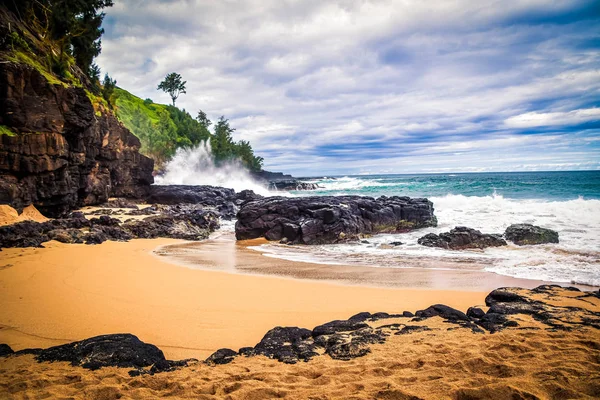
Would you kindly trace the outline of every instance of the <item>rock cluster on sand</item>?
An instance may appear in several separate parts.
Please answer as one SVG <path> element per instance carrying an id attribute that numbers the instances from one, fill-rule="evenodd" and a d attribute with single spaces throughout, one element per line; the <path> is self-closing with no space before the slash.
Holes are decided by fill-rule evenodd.
<path id="1" fill-rule="evenodd" d="M 256 346 L 242 348 L 237 351 L 229 349 L 219 349 L 204 361 L 211 365 L 226 364 L 241 356 L 263 356 L 290 364 L 309 360 L 324 354 L 339 360 L 348 360 L 369 354 L 371 344 L 384 344 L 390 335 L 408 335 L 420 332 L 437 330 L 426 321 L 432 318 L 441 318 L 450 330 L 462 328 L 470 330 L 474 334 L 484 334 L 512 328 L 523 330 L 571 330 L 587 327 L 600 330 L 600 314 L 585 306 L 597 303 L 600 292 L 582 292 L 575 288 L 562 288 L 557 285 L 543 285 L 531 290 L 516 288 L 502 288 L 492 291 L 486 298 L 487 312 L 473 306 L 465 313 L 442 304 L 433 305 L 414 314 L 407 312 L 397 314 L 361 312 L 346 320 L 335 320 L 316 327 L 312 330 L 296 327 L 277 327 L 270 330 Z M 108 366 L 131 368 L 130 375 L 170 371 L 178 367 L 183 367 L 196 360 L 168 361 L 156 346 L 144 343 L 130 333 L 100 336 L 47 349 L 27 349 L 15 352 L 7 345 L 0 345 L 0 357 L 33 354 L 38 361 L 67 361 L 76 366 L 92 369 Z M 527 319 L 535 321 L 541 325 L 531 325 Z"/>
<path id="2" fill-rule="evenodd" d="M 161 215 L 155 215 L 139 220 L 132 220 L 122 223 L 117 219 L 104 215 L 89 220 L 80 212 L 71 213 L 68 218 L 60 218 L 40 223 L 32 221 L 25 221 L 10 225 L 0 226 L 0 248 L 21 247 L 39 247 L 43 243 L 50 240 L 57 240 L 64 243 L 77 243 L 98 244 L 107 240 L 126 241 L 135 238 L 148 238 L 165 237 L 192 240 L 206 239 L 210 233 L 219 228 L 219 215 L 211 210 L 204 210 L 202 206 L 188 205 L 179 205 L 175 206 L 161 206 Z"/>
<path id="3" fill-rule="evenodd" d="M 463 227 L 456 227 L 450 231 L 438 234 L 430 233 L 418 239 L 418 243 L 423 246 L 434 247 L 456 250 L 474 248 L 481 249 L 491 247 L 505 246 L 508 243 L 498 234 L 483 234 L 479 231 L 471 228 Z M 513 242 L 518 245 L 534 245 L 548 243 L 558 243 L 558 233 L 550 229 L 543 228 L 529 224 L 516 224 L 508 226 L 504 234 L 504 238 Z"/>
<path id="4" fill-rule="evenodd" d="M 418 228 L 436 226 L 437 221 L 434 215 L 433 205 L 429 200 L 420 198 L 414 199 L 407 197 L 381 197 L 377 199 L 357 196 L 325 196 L 296 198 L 271 197 L 248 202 L 242 205 L 237 215 L 236 230 L 236 238 L 240 240 L 264 237 L 270 240 L 285 240 L 291 243 L 313 244 L 336 243 L 356 239 L 362 234 L 389 233 L 403 232 Z"/>
<path id="5" fill-rule="evenodd" d="M 582 292 L 575 288 L 562 288 L 557 285 L 544 285 L 531 290 L 516 288 L 502 288 L 492 291 L 486 298 L 487 312 L 472 306 L 466 314 L 458 310 L 441 304 L 437 304 L 416 312 L 414 316 L 408 312 L 392 315 L 385 313 L 372 314 L 367 312 L 360 313 L 346 320 L 332 321 L 310 330 L 296 327 L 277 327 L 269 331 L 254 348 L 243 348 L 236 352 L 230 349 L 220 349 L 208 358 L 207 362 L 213 364 L 222 364 L 230 362 L 238 355 L 245 356 L 262 355 L 286 363 L 295 363 L 301 361 L 307 361 L 321 354 L 327 354 L 335 359 L 347 360 L 369 354 L 371 344 L 384 343 L 390 334 L 403 335 L 432 329 L 422 323 L 430 318 L 439 317 L 449 324 L 468 329 L 475 333 L 495 332 L 512 327 L 519 327 L 517 320 L 520 315 L 527 315 L 542 323 L 549 329 L 573 329 L 584 326 L 600 329 L 600 313 L 579 308 L 575 311 L 569 306 L 553 305 L 561 291 L 573 292 L 569 298 L 581 301 L 600 297 L 599 292 Z M 394 323 L 374 327 L 367 322 L 379 321 L 394 320 Z"/>

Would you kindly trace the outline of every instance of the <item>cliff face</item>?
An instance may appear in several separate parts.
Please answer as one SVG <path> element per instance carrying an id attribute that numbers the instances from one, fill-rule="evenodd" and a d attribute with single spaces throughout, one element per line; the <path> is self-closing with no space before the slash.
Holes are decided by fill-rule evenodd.
<path id="1" fill-rule="evenodd" d="M 0 70 L 0 125 L 4 126 L 0 134 L 0 204 L 8 204 L 19 209 L 32 203 L 46 215 L 57 216 L 76 206 L 97 204 L 106 201 L 110 196 L 129 197 L 142 197 L 148 194 L 149 185 L 153 183 L 153 160 L 139 153 L 140 141 L 132 134 L 109 112 L 96 113 L 84 89 L 49 83 L 47 79 L 34 68 L 24 64 L 2 63 Z M 14 133 L 10 133 L 4 127 L 8 127 Z"/>

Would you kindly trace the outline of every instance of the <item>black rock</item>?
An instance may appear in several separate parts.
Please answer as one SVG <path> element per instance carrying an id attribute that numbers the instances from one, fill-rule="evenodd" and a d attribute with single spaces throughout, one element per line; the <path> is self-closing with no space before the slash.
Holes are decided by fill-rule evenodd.
<path id="1" fill-rule="evenodd" d="M 271 190 L 275 190 L 294 191 L 315 190 L 319 188 L 319 185 L 310 182 L 306 182 L 296 179 L 286 179 L 284 180 L 273 180 L 268 183 L 268 188 Z"/>
<path id="2" fill-rule="evenodd" d="M 312 336 L 315 337 L 323 335 L 330 335 L 335 333 L 344 332 L 349 332 L 358 330 L 364 328 L 369 327 L 366 323 L 360 322 L 353 320 L 335 320 L 325 324 L 315 327 L 312 332 Z"/>
<path id="3" fill-rule="evenodd" d="M 449 232 L 442 233 L 438 235 L 431 233 L 424 236 L 417 240 L 420 245 L 431 247 L 437 247 L 456 250 L 461 249 L 476 248 L 481 249 L 489 247 L 505 246 L 507 243 L 502 239 L 500 235 L 492 234 L 483 234 L 477 230 L 465 227 L 456 227 Z"/>
<path id="4" fill-rule="evenodd" d="M 84 243 L 89 245 L 100 244 L 107 240 L 108 240 L 108 238 L 102 231 L 96 230 L 88 233 L 85 237 L 86 241 Z"/>
<path id="5" fill-rule="evenodd" d="M 27 349 L 23 349 L 15 352 L 14 353 L 15 356 L 28 355 L 32 355 L 37 356 L 42 353 L 43 349 L 39 348 L 31 348 Z"/>
<path id="6" fill-rule="evenodd" d="M 145 200 L 149 203 L 172 205 L 189 204 L 201 205 L 207 207 L 212 207 L 216 209 L 224 219 L 230 219 L 234 218 L 238 210 L 237 202 L 243 203 L 250 198 L 257 197 L 252 191 L 245 191 L 237 196 L 233 189 L 204 185 L 197 186 L 185 185 L 152 185 L 149 197 Z"/>
<path id="7" fill-rule="evenodd" d="M 53 347 L 44 350 L 35 358 L 40 362 L 47 361 L 51 362 L 58 361 L 69 361 L 72 365 L 94 370 L 103 367 L 111 366 L 118 367 L 131 367 L 138 368 L 147 367 L 165 360 L 163 352 L 155 346 L 141 341 L 135 336 L 130 334 L 113 334 L 93 337 L 85 340 Z"/>
<path id="8" fill-rule="evenodd" d="M 222 364 L 227 364 L 233 361 L 233 359 L 239 354 L 234 351 L 227 348 L 223 348 L 218 350 L 211 355 L 206 359 L 206 363 L 214 365 L 215 364 L 221 365 Z"/>
<path id="9" fill-rule="evenodd" d="M 424 326 L 406 325 L 408 326 L 405 326 L 397 332 L 396 331 L 395 335 L 403 335 L 420 332 L 427 331 L 431 331 L 430 327 Z"/>
<path id="10" fill-rule="evenodd" d="M 559 237 L 558 232 L 550 229 L 543 228 L 529 224 L 513 224 L 508 227 L 504 233 L 504 237 L 509 240 L 518 245 L 533 245 L 549 243 L 559 243 Z"/>
<path id="11" fill-rule="evenodd" d="M 428 318 L 436 316 L 439 316 L 449 321 L 470 321 L 469 317 L 460 311 L 445 305 L 440 304 L 436 304 L 431 306 L 424 310 L 420 310 L 415 313 L 415 316 L 419 318 Z"/>
<path id="12" fill-rule="evenodd" d="M 0 357 L 5 357 L 5 356 L 13 354 L 14 352 L 11 347 L 6 344 L 0 344 Z"/>
<path id="13" fill-rule="evenodd" d="M 254 348 L 252 347 L 243 347 L 238 350 L 238 353 L 239 355 L 248 356 L 246 357 L 254 355 Z"/>
<path id="14" fill-rule="evenodd" d="M 516 293 L 509 288 L 500 288 L 494 290 L 487 295 L 485 299 L 485 304 L 489 307 L 499 303 L 528 303 L 529 299 L 521 295 Z"/>
<path id="15" fill-rule="evenodd" d="M 475 307 L 470 307 L 467 311 L 466 315 L 471 318 L 475 318 L 477 319 L 482 318 L 485 314 L 485 313 L 481 308 Z"/>
<path id="16" fill-rule="evenodd" d="M 312 338 L 312 333 L 310 330 L 296 327 L 277 327 L 270 330 L 254 348 L 253 353 L 257 355 L 263 355 L 270 358 L 276 359 L 284 363 L 293 364 L 300 360 L 307 361 L 318 354 L 315 350 L 315 345 Z"/>
<path id="17" fill-rule="evenodd" d="M 240 240 L 264 237 L 270 240 L 280 240 L 285 237 L 289 242 L 304 244 L 317 244 L 343 242 L 357 239 L 361 234 L 405 232 L 414 229 L 436 225 L 437 221 L 433 213 L 433 205 L 428 199 L 413 199 L 406 197 L 381 197 L 377 199 L 357 196 L 323 196 L 294 198 L 271 197 L 245 203 L 237 214 L 236 231 L 236 238 Z"/>
<path id="18" fill-rule="evenodd" d="M 101 226 L 119 226 L 120 224 L 120 220 L 115 218 L 112 218 L 107 215 L 102 215 L 101 217 L 89 219 L 93 227 L 94 225 Z"/>
<path id="19" fill-rule="evenodd" d="M 411 318 L 415 316 L 414 315 L 413 313 L 408 311 L 404 311 L 402 314 L 403 317 Z"/>
<path id="20" fill-rule="evenodd" d="M 372 316 L 373 315 L 369 312 L 363 312 L 356 314 L 349 318 L 348 321 L 357 322 L 363 322 L 370 319 Z"/>

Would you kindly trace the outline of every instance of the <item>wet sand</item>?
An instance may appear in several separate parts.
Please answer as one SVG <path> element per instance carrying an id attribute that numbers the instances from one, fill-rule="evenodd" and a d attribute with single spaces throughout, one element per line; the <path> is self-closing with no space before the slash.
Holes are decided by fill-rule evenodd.
<path id="1" fill-rule="evenodd" d="M 264 239 L 236 241 L 233 232 L 222 231 L 213 235 L 211 239 L 203 242 L 186 242 L 161 247 L 155 252 L 168 261 L 180 265 L 195 269 L 214 270 L 227 272 L 267 276 L 275 276 L 356 286 L 369 287 L 440 290 L 488 292 L 499 287 L 513 287 L 532 288 L 551 282 L 514 278 L 480 270 L 474 270 L 472 263 L 468 268 L 460 269 L 460 265 L 437 261 L 428 268 L 391 268 L 367 267 L 356 265 L 331 265 L 289 261 L 263 255 L 256 247 L 268 242 Z M 579 285 L 581 289 L 593 290 L 593 288 Z"/>

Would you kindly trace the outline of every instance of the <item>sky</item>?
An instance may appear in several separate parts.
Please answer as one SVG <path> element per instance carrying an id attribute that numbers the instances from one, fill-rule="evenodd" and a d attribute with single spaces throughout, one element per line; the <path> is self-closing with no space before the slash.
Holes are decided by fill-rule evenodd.
<path id="1" fill-rule="evenodd" d="M 194 117 L 201 108 L 214 121 L 223 114 L 235 129 L 234 138 L 247 140 L 265 161 L 264 169 L 302 176 L 360 174 L 562 170 L 600 169 L 600 2 L 596 0 L 448 0 L 428 1 L 406 0 L 357 1 L 295 0 L 202 1 L 186 0 L 115 0 L 112 8 L 106 9 L 102 52 L 97 61 L 103 70 L 117 80 L 118 85 L 140 97 L 168 104 L 171 97 L 155 88 L 168 72 L 178 72 L 186 82 L 187 91 L 176 102 Z"/>

